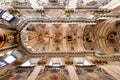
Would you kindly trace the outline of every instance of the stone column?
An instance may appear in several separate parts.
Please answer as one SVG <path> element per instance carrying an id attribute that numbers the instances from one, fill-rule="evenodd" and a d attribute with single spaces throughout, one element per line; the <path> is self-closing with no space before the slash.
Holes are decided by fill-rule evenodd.
<path id="1" fill-rule="evenodd" d="M 79 80 L 78 76 L 75 70 L 75 67 L 72 65 L 67 65 L 67 69 L 69 73 L 70 79 L 73 80 Z"/>
<path id="2" fill-rule="evenodd" d="M 35 80 L 38 75 L 40 71 L 40 69 L 44 66 L 36 66 L 33 71 L 30 75 L 27 80 Z"/>

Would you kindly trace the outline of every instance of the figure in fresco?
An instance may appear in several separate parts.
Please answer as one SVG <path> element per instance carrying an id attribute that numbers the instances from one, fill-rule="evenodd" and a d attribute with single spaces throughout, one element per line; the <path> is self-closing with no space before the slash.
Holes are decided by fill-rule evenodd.
<path id="1" fill-rule="evenodd" d="M 86 41 L 88 42 L 92 42 L 94 39 L 93 40 L 94 36 L 92 33 L 87 33 L 86 36 Z"/>
<path id="2" fill-rule="evenodd" d="M 1 29 L 0 32 L 0 48 L 2 48 L 5 44 L 5 35 L 3 31 Z"/>
<path id="3" fill-rule="evenodd" d="M 60 43 L 62 39 L 62 34 L 60 32 L 56 32 L 54 35 L 54 40 L 56 43 Z"/>
<path id="4" fill-rule="evenodd" d="M 117 32 L 110 32 L 108 36 L 108 38 L 109 42 L 114 43 L 118 42 L 117 41 Z"/>

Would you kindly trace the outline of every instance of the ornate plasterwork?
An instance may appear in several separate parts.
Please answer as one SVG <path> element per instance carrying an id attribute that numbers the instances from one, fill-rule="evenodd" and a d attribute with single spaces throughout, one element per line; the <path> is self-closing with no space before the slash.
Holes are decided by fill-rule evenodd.
<path id="1" fill-rule="evenodd" d="M 112 48 L 110 42 L 111 38 L 110 33 L 112 32 L 116 32 L 117 30 L 117 34 L 119 34 L 119 32 L 118 28 L 112 27 L 117 25 L 112 25 L 109 27 L 108 23 L 112 24 L 116 20 L 112 19 L 100 22 L 96 24 L 92 23 L 88 24 L 89 23 L 75 23 L 61 22 L 52 21 L 51 23 L 43 20 L 37 21 L 38 19 L 30 19 L 29 22 L 25 22 L 25 23 L 22 27 L 21 33 L 22 45 L 29 49 L 30 52 L 33 51 L 33 53 L 37 53 L 52 52 L 54 53 L 54 51 L 63 52 L 68 52 L 72 51 L 74 52 L 78 51 L 91 50 L 97 51 L 98 53 L 107 54 L 113 54 L 115 50 L 117 51 L 117 49 L 116 49 L 119 45 L 118 44 Z M 22 36 L 24 35 L 26 35 L 30 36 L 29 38 L 27 36 L 26 40 L 30 40 L 31 41 L 26 42 L 22 39 L 26 38 Z M 119 40 L 118 35 L 117 35 L 117 44 Z M 33 45 L 31 48 L 30 45 Z M 118 21 L 117 24 L 119 23 Z M 70 21 L 69 19 L 68 21 Z M 38 45 L 39 44 L 41 45 Z M 103 47 L 100 47 L 101 46 Z"/>
<path id="2" fill-rule="evenodd" d="M 30 24 L 32 23 L 29 24 L 24 28 L 23 29 L 21 32 L 21 37 L 22 43 L 25 47 L 28 50 L 34 53 L 47 52 L 51 52 L 58 51 L 62 52 L 73 51 L 80 51 L 81 49 L 81 45 L 79 48 L 79 45 L 83 44 L 81 43 L 80 42 L 82 36 L 81 33 L 83 33 L 82 30 L 82 26 L 79 25 L 81 24 L 70 24 L 66 23 L 58 24 L 54 23 L 50 24 L 45 23 L 41 24 L 43 23 L 34 23 Z"/>
<path id="3" fill-rule="evenodd" d="M 120 21 L 116 19 L 109 19 L 111 20 L 107 20 L 98 24 L 96 28 L 97 30 L 96 29 L 96 33 L 98 37 L 98 39 L 96 41 L 96 45 L 97 43 L 96 47 L 101 51 L 104 53 L 108 54 L 119 53 L 120 45 L 119 40 L 120 40 L 119 36 L 120 38 L 119 32 L 120 30 L 118 26 L 120 24 L 116 22 Z"/>

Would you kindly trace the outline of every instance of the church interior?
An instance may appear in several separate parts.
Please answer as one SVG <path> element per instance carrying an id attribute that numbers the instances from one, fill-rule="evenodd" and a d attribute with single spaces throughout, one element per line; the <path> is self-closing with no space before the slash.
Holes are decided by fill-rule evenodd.
<path id="1" fill-rule="evenodd" d="M 0 80 L 120 80 L 120 0 L 0 0 Z"/>

